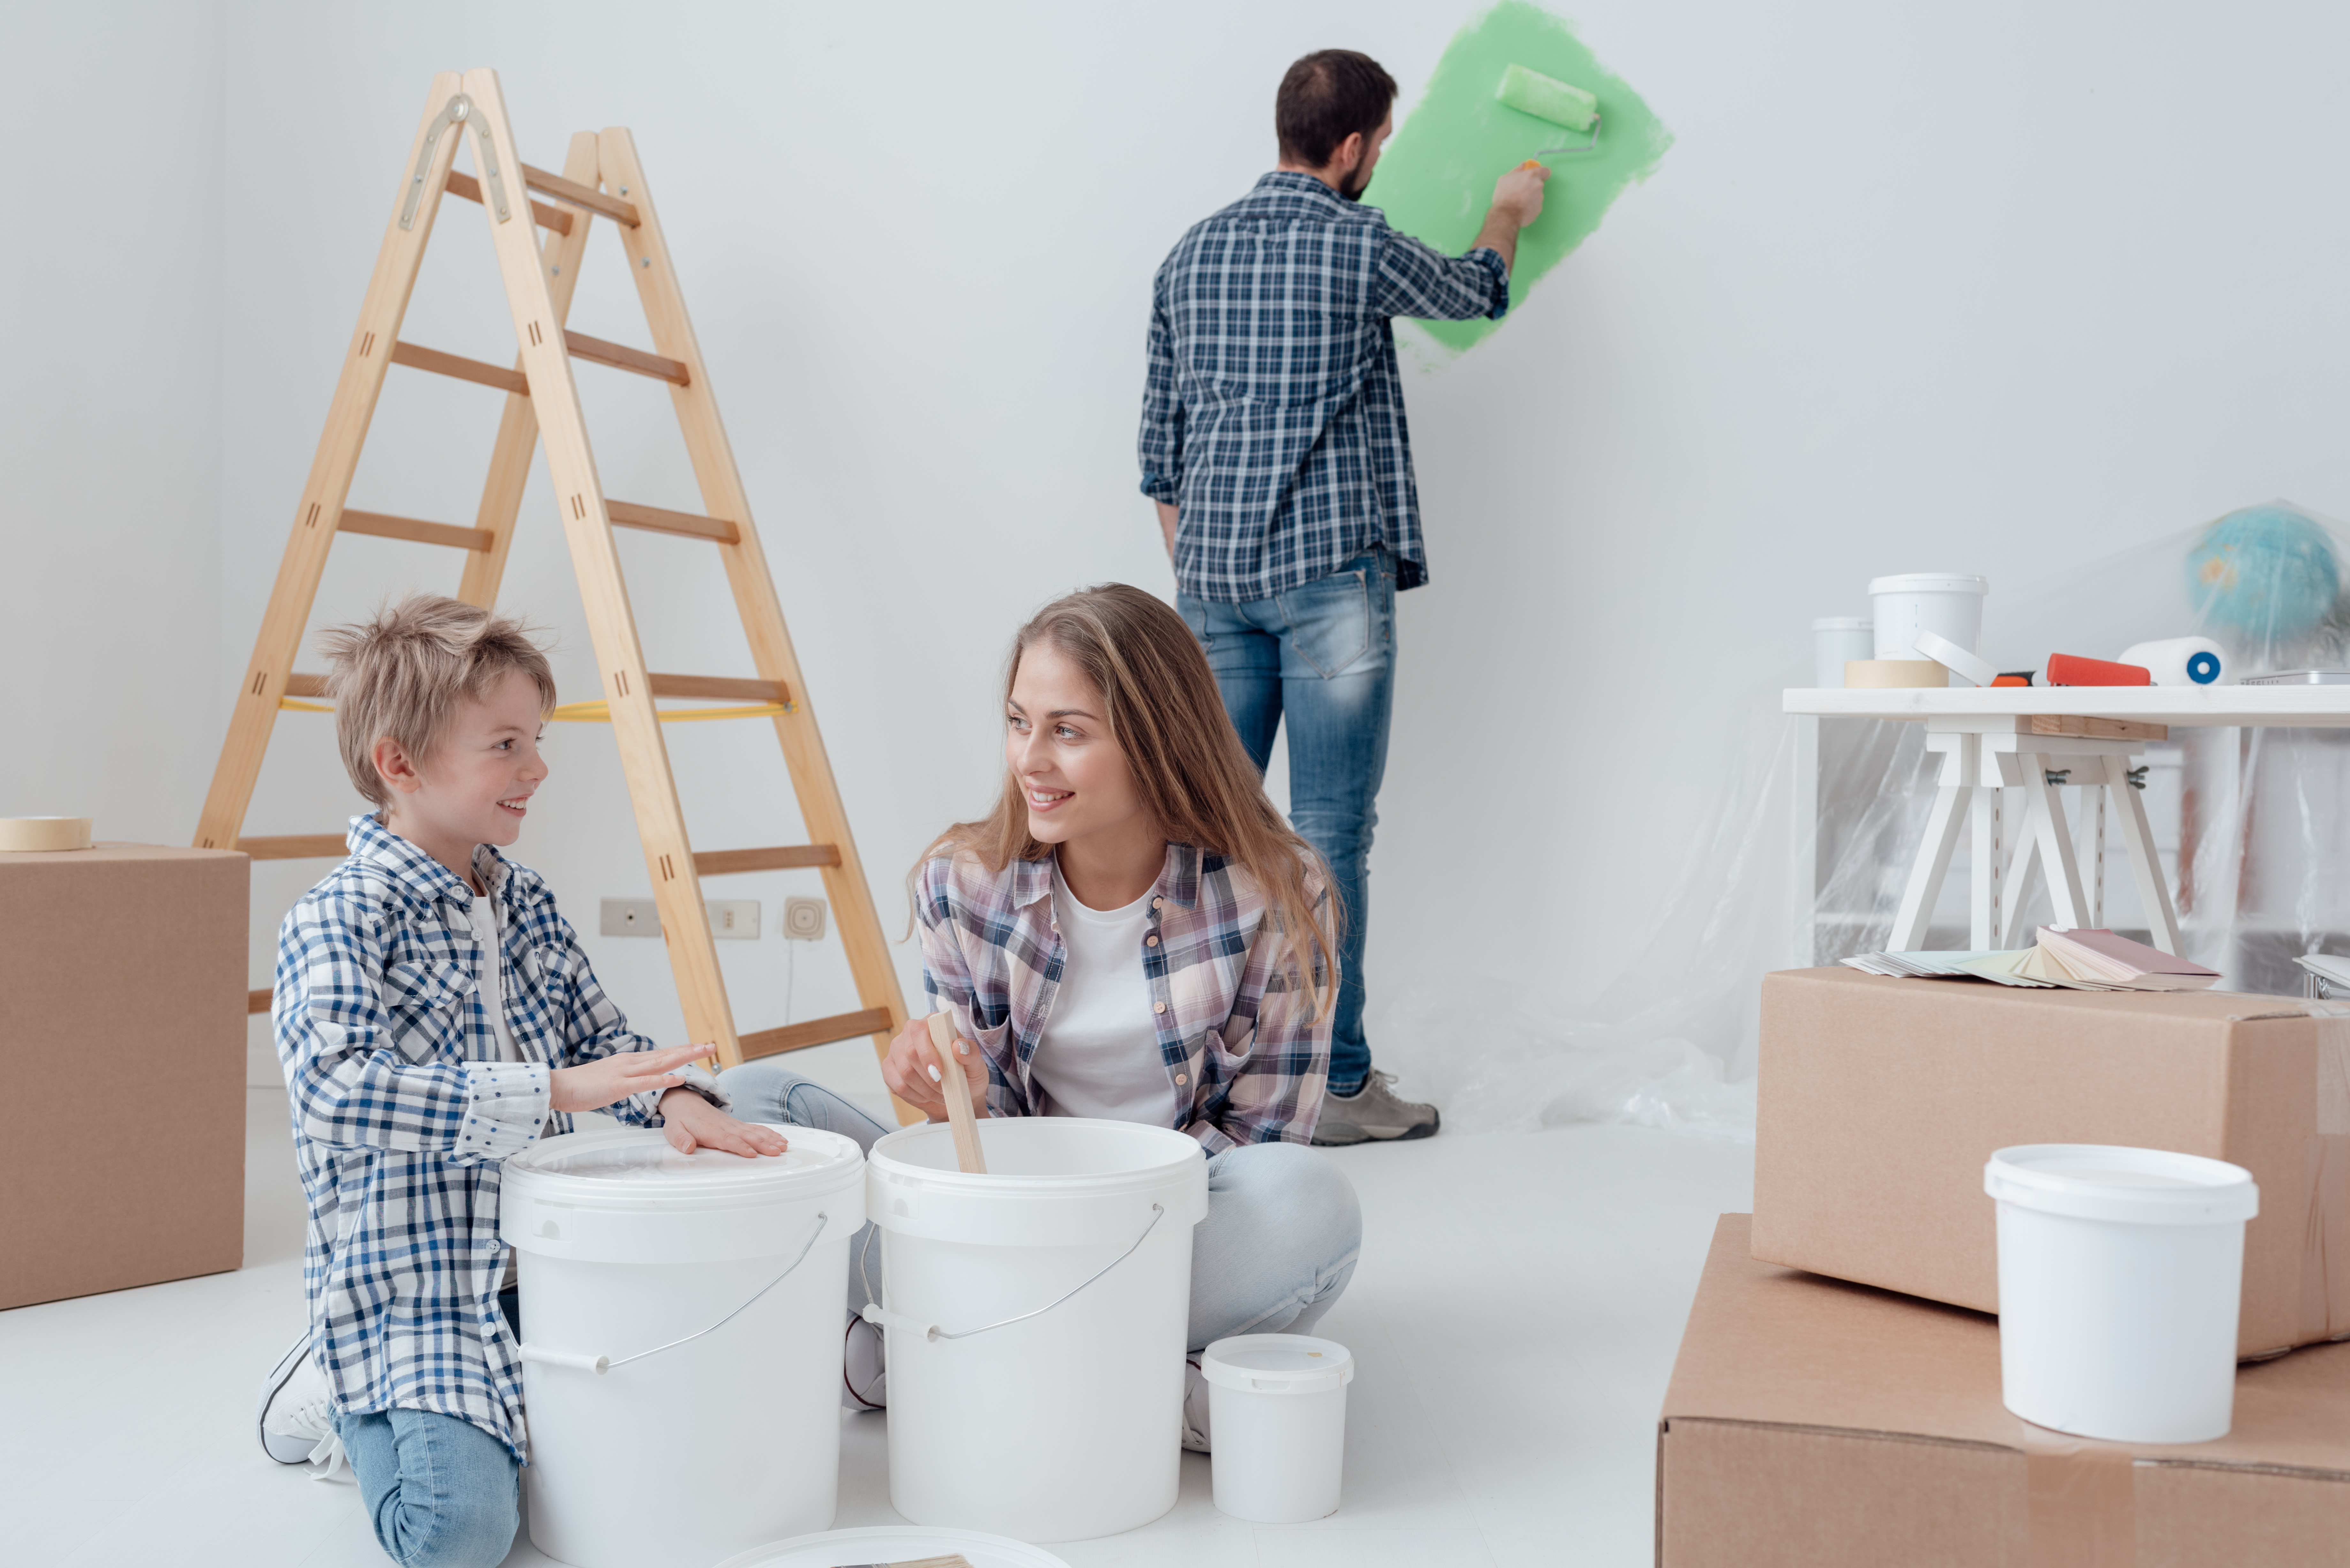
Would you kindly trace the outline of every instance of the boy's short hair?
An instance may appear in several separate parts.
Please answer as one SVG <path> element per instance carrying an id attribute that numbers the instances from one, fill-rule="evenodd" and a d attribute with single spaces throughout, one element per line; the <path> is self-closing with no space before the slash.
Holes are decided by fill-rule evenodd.
<path id="1" fill-rule="evenodd" d="M 1347 138 L 1359 131 L 1367 139 L 1385 120 L 1399 88 L 1391 76 L 1368 56 L 1353 50 L 1329 49 L 1311 53 L 1292 63 L 1276 93 L 1276 137 L 1283 158 L 1311 169 L 1325 168 Z"/>
<path id="2" fill-rule="evenodd" d="M 420 764 L 445 740 L 461 700 L 481 701 L 504 674 L 516 670 L 529 676 L 540 693 L 542 716 L 556 707 L 556 687 L 549 664 L 523 621 L 440 595 L 414 595 L 380 607 L 372 619 L 321 633 L 318 645 L 328 660 L 327 691 L 335 707 L 338 747 L 358 793 L 380 808 L 389 804 L 390 791 L 374 765 L 376 742 L 388 736 Z"/>

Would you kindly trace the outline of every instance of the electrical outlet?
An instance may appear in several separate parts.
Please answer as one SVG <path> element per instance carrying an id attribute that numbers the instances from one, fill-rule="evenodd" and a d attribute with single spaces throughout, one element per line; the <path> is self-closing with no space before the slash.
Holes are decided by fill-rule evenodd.
<path id="1" fill-rule="evenodd" d="M 826 934 L 827 909 L 824 900 L 807 897 L 789 897 L 785 901 L 781 919 L 781 934 L 787 939 L 810 941 L 821 940 Z"/>
<path id="2" fill-rule="evenodd" d="M 711 900 L 705 906 L 713 935 L 720 939 L 756 939 L 760 932 L 760 903 L 756 900 Z"/>
<path id="3" fill-rule="evenodd" d="M 650 898 L 606 898 L 600 901 L 600 933 L 607 937 L 658 937 L 661 935 L 661 924 L 656 902 Z"/>

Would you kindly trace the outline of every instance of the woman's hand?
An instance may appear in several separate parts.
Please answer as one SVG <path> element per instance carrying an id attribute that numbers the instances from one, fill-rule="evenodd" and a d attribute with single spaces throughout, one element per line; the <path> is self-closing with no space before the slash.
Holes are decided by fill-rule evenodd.
<path id="1" fill-rule="evenodd" d="M 698 1148 L 711 1148 L 746 1158 L 781 1155 L 788 1149 L 787 1139 L 768 1127 L 743 1122 L 717 1108 L 691 1087 L 681 1087 L 665 1092 L 660 1103 L 665 1137 L 681 1154 L 691 1154 Z"/>
<path id="2" fill-rule="evenodd" d="M 934 1051 L 926 1017 L 911 1019 L 895 1038 L 881 1067 L 886 1085 L 896 1096 L 924 1112 L 931 1121 L 943 1121 L 949 1116 L 939 1072 L 947 1066 Z M 958 1037 L 954 1050 L 955 1061 L 970 1083 L 975 1117 L 985 1117 L 988 1074 L 984 1057 L 973 1041 Z"/>
<path id="3" fill-rule="evenodd" d="M 597 1110 L 640 1093 L 676 1086 L 684 1082 L 674 1071 L 686 1064 L 712 1054 L 715 1047 L 706 1044 L 689 1044 L 655 1051 L 619 1053 L 579 1066 L 554 1069 L 550 1075 L 550 1106 L 556 1112 L 577 1112 Z"/>

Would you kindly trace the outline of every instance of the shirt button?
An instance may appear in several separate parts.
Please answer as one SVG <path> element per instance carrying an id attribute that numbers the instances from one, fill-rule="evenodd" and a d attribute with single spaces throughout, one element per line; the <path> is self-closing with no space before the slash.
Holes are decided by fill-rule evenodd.
<path id="1" fill-rule="evenodd" d="M 1167 1004 L 1163 1002 L 1154 1002 L 1154 1013 L 1164 1014 L 1167 1011 Z"/>
<path id="2" fill-rule="evenodd" d="M 1158 934 L 1153 933 L 1146 937 L 1146 946 L 1154 946 L 1159 945 L 1160 940 Z"/>
<path id="3" fill-rule="evenodd" d="M 1178 1086 L 1188 1084 L 1188 1075 L 1180 1073 L 1175 1077 L 1175 1082 Z"/>
<path id="4" fill-rule="evenodd" d="M 1163 898 L 1155 897 L 1152 900 L 1150 907 L 1154 909 L 1163 908 L 1165 901 Z"/>

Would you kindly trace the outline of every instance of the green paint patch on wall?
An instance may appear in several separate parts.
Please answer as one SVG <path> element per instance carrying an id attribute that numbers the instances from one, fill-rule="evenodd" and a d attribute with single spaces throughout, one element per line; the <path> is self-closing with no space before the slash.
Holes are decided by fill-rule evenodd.
<path id="1" fill-rule="evenodd" d="M 1627 83 L 1603 66 L 1562 18 L 1520 0 L 1504 0 L 1458 33 L 1438 63 L 1424 96 L 1400 124 L 1385 150 L 1363 201 L 1384 210 L 1392 227 L 1455 255 L 1473 244 L 1499 176 L 1541 150 L 1589 140 L 1500 103 L 1494 94 L 1513 63 L 1596 95 L 1603 124 L 1595 151 L 1544 160 L 1553 170 L 1540 217 L 1522 233 L 1511 282 L 1511 309 L 1518 309 L 1536 283 L 1596 230 L 1619 193 L 1652 172 L 1674 139 Z M 1483 319 L 1451 322 L 1415 321 L 1430 337 L 1457 351 L 1473 347 L 1501 323 Z"/>

